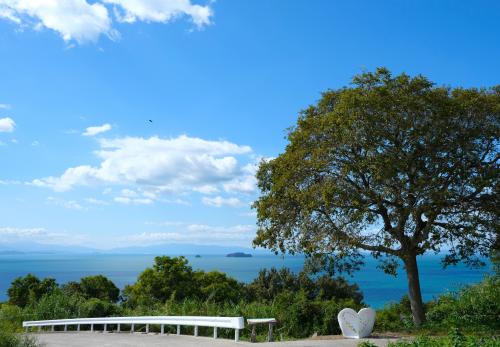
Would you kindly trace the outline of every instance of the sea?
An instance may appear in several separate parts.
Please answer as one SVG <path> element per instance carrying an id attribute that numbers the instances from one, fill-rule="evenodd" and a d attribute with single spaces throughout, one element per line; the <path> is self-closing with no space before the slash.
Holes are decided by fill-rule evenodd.
<path id="1" fill-rule="evenodd" d="M 101 274 L 112 280 L 119 288 L 124 289 L 125 285 L 134 283 L 141 272 L 153 264 L 155 255 L 135 254 L 1 254 L 0 259 L 0 302 L 7 300 L 7 289 L 15 278 L 31 273 L 41 278 L 50 277 L 55 278 L 59 284 L 77 280 L 86 276 Z M 198 257 L 188 255 L 186 257 L 193 268 L 207 271 L 216 270 L 224 272 L 240 281 L 248 283 L 256 277 L 260 269 L 274 267 L 279 268 L 286 267 L 297 273 L 303 268 L 304 256 L 255 255 L 250 258 L 242 258 L 228 257 L 224 255 L 202 255 Z M 491 265 L 478 269 L 471 269 L 463 265 L 454 266 L 443 269 L 440 262 L 441 258 L 437 255 L 426 255 L 418 259 L 422 293 L 425 300 L 430 300 L 443 293 L 455 291 L 462 286 L 479 282 L 491 271 Z M 406 275 L 400 271 L 397 277 L 385 274 L 377 267 L 377 261 L 367 256 L 364 267 L 351 277 L 346 277 L 349 282 L 358 284 L 364 296 L 364 300 L 367 305 L 376 308 L 380 308 L 389 303 L 399 301 L 402 296 L 407 293 Z"/>

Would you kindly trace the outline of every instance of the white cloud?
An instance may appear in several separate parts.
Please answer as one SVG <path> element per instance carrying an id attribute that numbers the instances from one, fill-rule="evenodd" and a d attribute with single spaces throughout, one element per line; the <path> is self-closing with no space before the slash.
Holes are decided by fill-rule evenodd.
<path id="1" fill-rule="evenodd" d="M 80 245 L 89 241 L 86 236 L 74 233 L 48 231 L 44 228 L 29 228 L 7 227 L 0 227 L 0 243 L 7 244 L 22 241 L 36 242 L 37 243 L 51 245 Z"/>
<path id="2" fill-rule="evenodd" d="M 161 222 L 146 222 L 145 225 L 160 226 L 178 226 L 185 225 L 185 223 L 178 221 L 165 221 Z"/>
<path id="3" fill-rule="evenodd" d="M 77 202 L 73 200 L 66 200 L 58 198 L 53 197 L 49 197 L 45 200 L 48 205 L 52 205 L 75 210 L 83 210 L 86 209 Z"/>
<path id="4" fill-rule="evenodd" d="M 134 198 L 138 196 L 138 193 L 132 190 L 128 189 L 123 189 L 121 192 L 121 194 L 123 197 Z"/>
<path id="5" fill-rule="evenodd" d="M 46 233 L 45 229 L 41 228 L 21 228 L 5 227 L 1 227 L 0 230 L 0 237 L 13 236 L 17 238 L 29 238 L 38 236 L 46 234 Z"/>
<path id="6" fill-rule="evenodd" d="M 251 225 L 237 225 L 228 227 L 212 226 L 201 224 L 185 224 L 177 227 L 175 231 L 161 232 L 146 232 L 124 237 L 123 241 L 130 243 L 131 241 L 135 243 L 146 245 L 161 242 L 167 242 L 201 244 L 234 245 L 248 246 L 249 243 L 255 235 L 255 227 Z"/>
<path id="7" fill-rule="evenodd" d="M 157 137 L 146 138 L 134 137 L 119 138 L 112 140 L 103 139 L 99 141 L 100 149 L 94 153 L 102 160 L 98 167 L 83 165 L 67 169 L 61 176 L 49 177 L 33 180 L 31 184 L 38 186 L 51 188 L 56 191 L 67 191 L 76 186 L 87 186 L 99 184 L 113 184 L 140 187 L 141 193 L 148 192 L 150 201 L 153 195 L 189 192 L 204 190 L 208 186 L 217 186 L 231 181 L 245 173 L 236 157 L 251 153 L 252 149 L 248 146 L 242 146 L 226 141 L 211 141 L 183 135 L 175 138 L 165 139 Z M 126 199 L 119 199 L 119 202 L 126 203 Z"/>
<path id="8" fill-rule="evenodd" d="M 94 126 L 86 128 L 85 132 L 81 135 L 88 136 L 94 136 L 108 131 L 112 129 L 112 126 L 109 124 L 104 124 L 100 126 Z"/>
<path id="9" fill-rule="evenodd" d="M 154 202 L 152 199 L 146 198 L 133 198 L 121 196 L 119 197 L 115 197 L 114 200 L 116 202 L 129 205 L 129 204 L 138 205 L 148 205 L 153 203 Z"/>
<path id="10" fill-rule="evenodd" d="M 4 109 L 7 110 L 11 108 L 11 105 L 2 103 L 0 103 L 0 109 Z M 2 16 L 0 11 L 0 17 Z"/>
<path id="11" fill-rule="evenodd" d="M 210 19 L 213 14 L 212 9 L 208 6 L 204 6 L 192 4 L 190 0 L 105 0 L 103 2 L 120 6 L 114 9 L 119 21 L 130 23 L 138 21 L 166 23 L 178 17 L 186 15 L 190 17 L 195 24 L 199 27 L 210 24 Z"/>
<path id="12" fill-rule="evenodd" d="M 218 207 L 226 206 L 233 207 L 237 207 L 242 206 L 242 202 L 237 198 L 232 197 L 228 198 L 224 198 L 220 196 L 218 196 L 211 198 L 207 197 L 203 197 L 202 199 L 202 203 L 209 206 Z"/>
<path id="13" fill-rule="evenodd" d="M 167 23 L 181 16 L 188 16 L 197 27 L 201 27 L 210 24 L 213 11 L 209 5 L 205 6 L 194 4 L 189 0 L 102 0 L 98 1 L 84 0 L 0 0 L 0 18 L 8 20 L 22 27 L 31 27 L 37 30 L 44 28 L 55 30 L 67 42 L 74 41 L 81 43 L 96 41 L 102 34 L 113 40 L 119 37 L 119 33 L 113 28 L 113 21 L 109 13 L 109 7 L 113 9 L 118 21 L 130 23 L 138 21 Z"/>
<path id="14" fill-rule="evenodd" d="M 22 184 L 22 182 L 15 180 L 0 180 L 0 185 L 15 185 Z"/>
<path id="15" fill-rule="evenodd" d="M 256 187 L 257 180 L 256 180 L 255 176 L 254 176 L 247 175 L 240 178 L 237 178 L 229 182 L 224 184 L 224 190 L 227 192 L 232 192 L 251 193 L 255 191 Z"/>
<path id="16" fill-rule="evenodd" d="M 238 215 L 245 217 L 249 217 L 256 218 L 257 216 L 257 212 L 255 211 L 250 211 L 248 212 L 241 213 Z"/>
<path id="17" fill-rule="evenodd" d="M 193 189 L 193 190 L 203 194 L 213 194 L 219 192 L 219 190 L 216 186 L 212 185 L 202 185 L 204 186 L 197 187 Z"/>
<path id="18" fill-rule="evenodd" d="M 172 204 L 188 206 L 191 206 L 191 203 L 188 201 L 182 199 L 176 198 L 178 199 L 162 199 L 161 201 L 165 203 Z"/>
<path id="19" fill-rule="evenodd" d="M 80 43 L 91 41 L 96 41 L 100 35 L 106 35 L 111 38 L 116 38 L 118 34 L 112 27 L 112 21 L 105 6 L 101 3 L 89 3 L 85 0 L 0 0 L 0 17 L 10 20 L 20 25 L 27 26 L 32 26 L 36 30 L 47 28 L 58 32 L 65 41 L 76 41 Z"/>
<path id="20" fill-rule="evenodd" d="M 86 198 L 85 201 L 89 204 L 93 205 L 104 206 L 108 205 L 110 204 L 106 201 L 94 198 Z"/>
<path id="21" fill-rule="evenodd" d="M 16 124 L 15 124 L 14 120 L 8 117 L 4 118 L 0 118 L 0 132 L 13 132 Z"/>

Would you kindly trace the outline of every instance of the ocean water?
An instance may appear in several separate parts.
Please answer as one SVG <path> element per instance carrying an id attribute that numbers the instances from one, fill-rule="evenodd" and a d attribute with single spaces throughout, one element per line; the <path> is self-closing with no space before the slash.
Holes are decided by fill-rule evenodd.
<path id="1" fill-rule="evenodd" d="M 16 254 L 14 255 L 0 255 L 0 302 L 7 299 L 7 290 L 13 280 L 17 277 L 31 273 L 41 278 L 48 277 L 54 277 L 60 284 L 70 281 L 78 280 L 82 277 L 92 275 L 103 274 L 109 278 L 121 289 L 128 284 L 134 283 L 139 273 L 153 264 L 154 255 L 90 254 Z M 251 258 L 231 258 L 220 255 L 202 255 L 202 257 L 186 256 L 194 269 L 201 269 L 206 271 L 215 270 L 224 272 L 240 281 L 249 282 L 256 277 L 260 269 L 274 267 L 287 267 L 296 272 L 301 270 L 305 259 L 300 256 L 288 256 L 284 257 L 269 255 L 256 255 Z M 430 255 L 419 258 L 419 269 L 424 300 L 429 300 L 444 292 L 456 290 L 461 286 L 481 281 L 489 270 L 489 266 L 481 269 L 472 269 L 460 265 L 443 270 L 438 256 Z M 358 284 L 364 294 L 365 302 L 372 307 L 379 308 L 390 302 L 398 301 L 407 291 L 407 284 L 405 274 L 401 273 L 396 277 L 385 274 L 376 267 L 378 263 L 373 259 L 367 257 L 365 266 L 352 277 L 348 277 L 349 282 Z"/>

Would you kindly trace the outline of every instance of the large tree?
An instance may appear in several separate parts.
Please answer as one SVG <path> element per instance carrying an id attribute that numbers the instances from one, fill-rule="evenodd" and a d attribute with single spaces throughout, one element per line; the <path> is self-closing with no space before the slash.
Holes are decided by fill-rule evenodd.
<path id="1" fill-rule="evenodd" d="M 9 298 L 9 303 L 16 305 L 23 308 L 30 304 L 39 300 L 45 295 L 54 292 L 58 286 L 54 278 L 46 278 L 42 280 L 31 274 L 29 274 L 24 277 L 18 277 L 13 281 L 7 291 Z"/>
<path id="2" fill-rule="evenodd" d="M 301 252 L 313 256 L 326 256 L 338 264 L 348 265 L 357 264 L 366 250 L 379 259 L 385 272 L 396 274 L 397 260 L 402 260 L 407 276 L 410 302 L 415 325 L 420 325 L 425 319 L 419 280 L 417 257 L 427 252 L 446 252 L 443 261 L 445 265 L 464 261 L 471 265 L 490 251 L 499 229 L 498 217 L 500 108 L 500 87 L 485 89 L 439 87 L 422 76 L 411 77 L 405 74 L 394 76 L 385 68 L 355 76 L 350 87 L 324 92 L 319 102 L 301 112 L 296 126 L 289 130 L 286 150 L 276 158 L 261 163 L 257 176 L 261 195 L 254 204 L 258 217 L 258 229 L 254 244 L 280 252 Z"/>

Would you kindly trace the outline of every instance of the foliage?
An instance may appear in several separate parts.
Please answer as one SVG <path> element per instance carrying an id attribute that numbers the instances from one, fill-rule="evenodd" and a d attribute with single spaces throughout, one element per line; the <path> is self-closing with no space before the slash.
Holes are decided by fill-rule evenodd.
<path id="1" fill-rule="evenodd" d="M 286 289 L 290 291 L 298 291 L 300 288 L 300 284 L 296 275 L 287 268 L 283 268 L 278 270 L 274 267 L 270 269 L 261 269 L 258 275 L 248 286 L 249 296 L 252 298 L 258 298 L 264 301 L 272 301 L 280 293 Z"/>
<path id="2" fill-rule="evenodd" d="M 302 291 L 304 292 L 308 299 L 313 300 L 318 299 L 325 300 L 329 300 L 333 298 L 342 299 L 352 299 L 358 304 L 362 304 L 363 296 L 356 284 L 350 285 L 344 278 L 340 277 L 334 278 L 328 275 L 323 275 L 312 279 L 306 272 L 302 272 L 297 275 L 286 268 L 278 269 L 274 268 L 268 269 L 262 269 L 259 274 L 247 287 L 249 300 L 272 301 L 281 293 L 288 291 L 296 293 Z"/>
<path id="3" fill-rule="evenodd" d="M 491 276 L 485 278 L 482 282 L 464 287 L 455 293 L 444 294 L 425 304 L 427 321 L 421 328 L 430 331 L 448 331 L 456 327 L 469 333 L 500 333 L 500 280 L 498 276 Z M 413 331 L 414 327 L 411 321 L 411 310 L 409 300 L 405 295 L 399 303 L 389 304 L 383 309 L 377 311 L 375 330 L 380 331 Z"/>
<path id="4" fill-rule="evenodd" d="M 403 261 L 409 280 L 409 296 L 414 320 L 417 325 L 425 320 L 418 276 L 416 257 L 428 251 L 447 250 L 444 264 L 456 264 L 459 260 L 478 265 L 477 255 L 488 255 L 499 229 L 499 191 L 500 86 L 489 89 L 470 89 L 437 87 L 423 76 L 410 77 L 405 74 L 393 77 L 387 69 L 382 68 L 355 76 L 352 87 L 326 91 L 317 104 L 302 111 L 296 126 L 289 129 L 287 150 L 274 159 L 262 162 L 257 174 L 261 196 L 254 204 L 258 218 L 258 232 L 253 244 L 279 252 L 304 252 L 312 256 L 325 256 L 343 269 L 355 269 L 360 261 L 360 250 L 370 251 L 376 258 L 386 255 L 381 265 L 386 272 L 395 274 L 398 257 Z M 347 260 L 354 260 L 351 267 L 346 265 Z"/>
<path id="5" fill-rule="evenodd" d="M 22 322 L 24 317 L 24 313 L 22 308 L 18 306 L 6 303 L 0 305 L 0 332 L 14 332 L 19 330 L 22 326 Z"/>
<path id="6" fill-rule="evenodd" d="M 390 303 L 386 305 L 383 309 L 377 311 L 375 325 L 374 329 L 378 331 L 394 331 L 409 330 L 413 328 L 413 323 L 411 317 L 411 309 L 408 297 L 404 296 L 399 303 Z"/>
<path id="7" fill-rule="evenodd" d="M 118 315 L 120 311 L 120 307 L 108 301 L 95 298 L 91 298 L 86 300 L 82 303 L 80 316 L 89 317 L 106 317 Z"/>
<path id="8" fill-rule="evenodd" d="M 272 302 L 282 291 L 289 291 L 296 293 L 303 291 L 309 300 L 321 299 L 328 300 L 333 298 L 344 299 L 353 298 L 356 303 L 361 303 L 363 298 L 357 285 L 350 285 L 342 278 L 332 278 L 326 275 L 320 276 L 313 279 L 303 272 L 297 275 L 286 269 L 278 270 L 274 268 L 261 270 L 257 278 L 247 286 L 241 283 L 223 273 L 215 271 L 208 272 L 200 271 L 193 271 L 184 257 L 171 258 L 166 256 L 155 258 L 155 266 L 147 269 L 140 274 L 136 283 L 126 287 L 124 293 L 125 305 L 130 308 L 159 305 L 171 299 L 181 301 L 188 298 L 220 303 L 224 302 L 237 303 L 243 300 L 248 301 L 255 301 Z"/>
<path id="9" fill-rule="evenodd" d="M 18 335 L 5 331 L 0 330 L 0 346 L 3 347 L 38 347 L 40 346 L 37 341 L 36 338 L 22 335 Z"/>
<path id="10" fill-rule="evenodd" d="M 500 332 L 500 278 L 496 276 L 492 276 L 487 278 L 481 283 L 462 288 L 458 293 L 453 293 L 441 296 L 434 301 L 429 303 L 427 315 L 429 325 L 436 327 L 462 327 L 469 331 L 473 329 L 476 331 L 480 330 Z"/>
<path id="11" fill-rule="evenodd" d="M 70 295 L 78 294 L 82 296 L 87 299 L 96 298 L 104 301 L 115 302 L 119 300 L 120 295 L 120 291 L 118 287 L 111 281 L 104 276 L 100 275 L 95 276 L 91 276 L 82 278 L 79 282 L 70 282 L 62 287 Z"/>
<path id="12" fill-rule="evenodd" d="M 32 317 L 32 320 L 41 320 L 60 319 L 82 317 L 82 310 L 81 310 L 84 300 L 81 296 L 73 295 L 67 295 L 58 288 L 51 293 L 44 295 L 38 302 L 32 302 L 30 306 L 24 311 Z"/>
<path id="13" fill-rule="evenodd" d="M 500 341 L 497 337 L 463 336 L 457 329 L 453 329 L 447 337 L 436 337 L 420 336 L 413 340 L 405 341 L 400 341 L 393 343 L 389 343 L 388 347 L 500 347 Z"/>
<path id="14" fill-rule="evenodd" d="M 185 257 L 173 257 L 162 256 L 160 257 L 155 257 L 155 262 L 152 268 L 148 268 L 140 274 L 136 283 L 125 288 L 124 292 L 126 299 L 130 305 L 149 305 L 164 302 L 172 296 L 179 300 L 196 296 L 199 289 L 195 282 L 195 277 L 193 271 Z"/>
<path id="15" fill-rule="evenodd" d="M 242 296 L 243 290 L 243 285 L 234 279 L 221 272 L 215 271 L 206 272 L 200 271 L 195 272 L 195 279 L 199 290 L 198 297 L 203 300 L 217 302 L 227 302 L 234 303 L 239 301 Z"/>
<path id="16" fill-rule="evenodd" d="M 375 344 L 368 341 L 365 341 L 358 343 L 357 347 L 377 347 L 377 345 L 375 345 Z"/>
<path id="17" fill-rule="evenodd" d="M 24 307 L 28 305 L 30 301 L 37 301 L 44 295 L 53 291 L 58 286 L 53 278 L 48 278 L 41 280 L 31 274 L 29 274 L 24 277 L 16 278 L 8 289 L 9 303 L 20 307 Z"/>
<path id="18" fill-rule="evenodd" d="M 361 294 L 356 286 L 351 286 L 343 279 L 326 276 L 309 276 L 304 272 L 295 274 L 289 270 L 262 270 L 257 278 L 246 286 L 225 275 L 215 272 L 191 271 L 187 266 L 186 270 L 193 278 L 191 283 L 197 288 L 187 290 L 194 294 L 182 299 L 177 298 L 175 290 L 165 301 L 155 300 L 148 304 L 141 300 L 116 303 L 94 297 L 86 298 L 79 290 L 71 291 L 66 285 L 43 295 L 38 301 L 32 301 L 24 308 L 8 303 L 0 304 L 0 331 L 13 332 L 21 330 L 22 320 L 36 320 L 87 317 L 161 315 L 242 316 L 246 318 L 274 317 L 279 321 L 275 331 L 278 336 L 285 338 L 303 338 L 316 333 L 320 335 L 340 334 L 340 329 L 337 320 L 338 313 L 347 306 L 357 310 L 363 307 Z M 496 334 L 500 331 L 498 315 L 500 302 L 498 276 L 487 277 L 482 283 L 466 287 L 456 293 L 443 295 L 426 304 L 428 322 L 419 330 L 415 330 L 411 320 L 411 309 L 408 297 L 377 311 L 375 331 L 397 331 L 408 330 L 414 332 L 434 331 L 443 332 L 458 327 L 469 333 Z M 221 328 L 218 335 L 232 339 L 233 330 Z M 209 336 L 212 331 L 208 328 L 200 328 L 199 334 Z M 263 340 L 266 333 L 265 327 L 260 327 L 257 332 Z M 242 338 L 249 338 L 250 331 L 246 328 L 242 333 Z M 183 333 L 193 333 L 192 327 L 184 327 Z M 175 258 L 168 263 L 177 263 L 183 258 Z M 176 276 L 185 277 L 180 271 L 176 271 Z M 151 326 L 153 331 L 159 327 Z"/>

